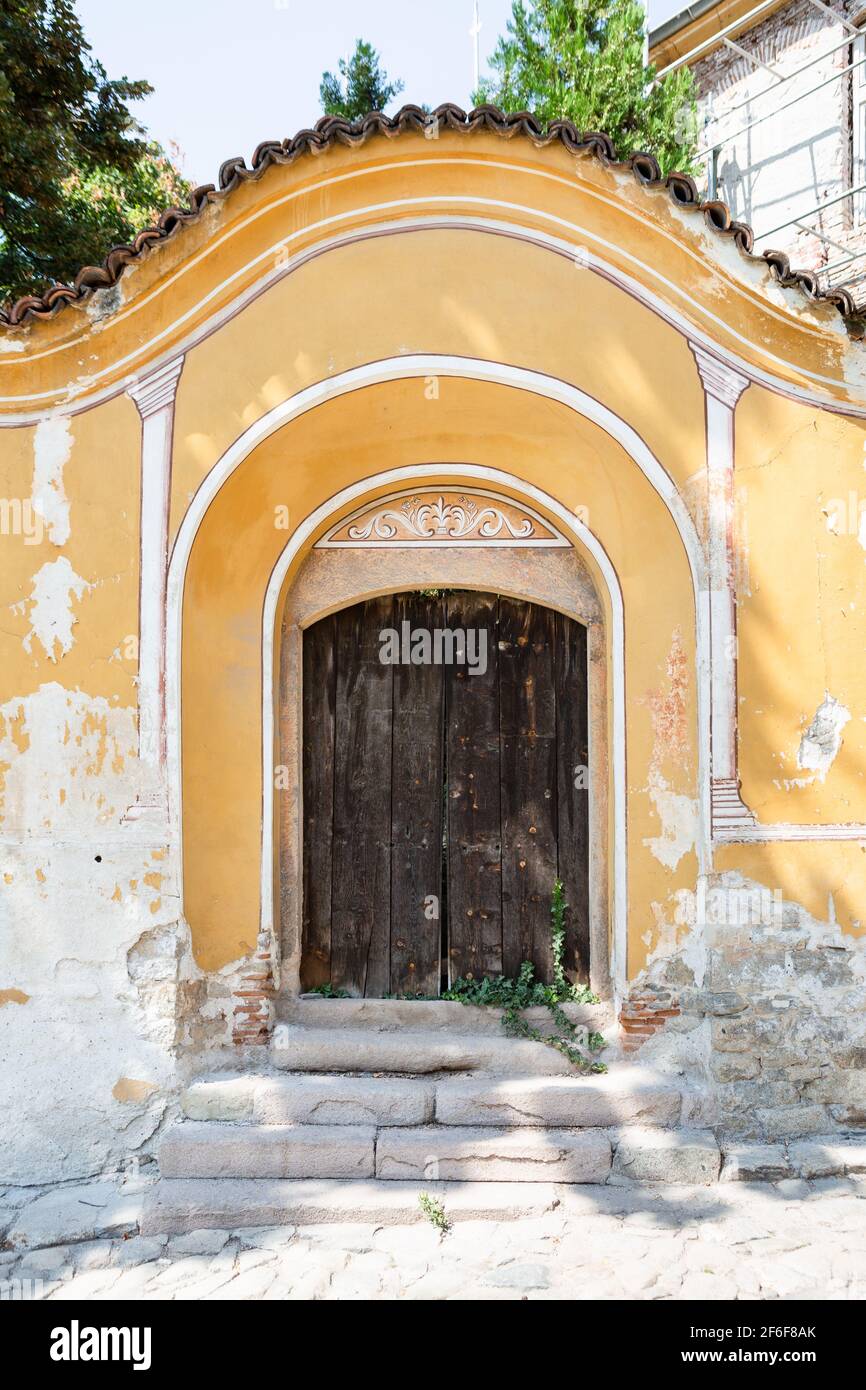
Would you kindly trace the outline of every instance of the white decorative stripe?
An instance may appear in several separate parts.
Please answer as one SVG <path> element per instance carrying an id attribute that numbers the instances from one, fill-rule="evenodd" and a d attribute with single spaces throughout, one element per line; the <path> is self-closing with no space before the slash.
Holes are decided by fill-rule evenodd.
<path id="1" fill-rule="evenodd" d="M 138 671 L 139 757 L 149 767 L 158 768 L 164 765 L 166 750 L 165 716 L 166 598 L 173 431 L 173 412 L 177 384 L 183 365 L 181 356 L 127 390 L 141 414 L 142 426 L 140 473 L 140 571 Z"/>
<path id="2" fill-rule="evenodd" d="M 692 578 L 697 616 L 697 665 L 699 828 L 696 846 L 700 873 L 710 868 L 710 796 L 707 751 L 709 744 L 709 693 L 708 612 L 705 561 L 692 519 L 673 481 L 634 429 L 586 392 L 543 373 L 496 362 L 432 354 L 416 354 L 369 363 L 321 381 L 272 408 L 239 436 L 210 470 L 190 503 L 177 535 L 171 557 L 168 586 L 167 724 L 169 743 L 169 783 L 172 824 L 177 834 L 182 821 L 181 730 L 181 667 L 184 582 L 193 542 L 211 502 L 229 477 L 258 444 L 292 420 L 333 398 L 382 382 L 440 375 L 512 386 L 558 402 L 597 423 L 624 447 L 664 502 L 682 539 Z M 559 502 L 515 476 L 471 464 L 447 465 L 416 465 L 359 481 L 321 507 L 299 525 L 279 564 L 287 566 L 331 516 L 382 485 L 410 484 L 426 477 L 437 480 L 450 472 L 513 491 L 532 500 L 556 518 L 564 533 L 572 532 L 594 558 L 608 590 L 612 615 L 611 646 L 612 677 L 611 788 L 613 823 L 612 848 L 612 973 L 615 992 L 620 996 L 627 976 L 627 894 L 624 649 L 622 599 L 617 576 L 600 540 Z M 261 929 L 273 932 L 273 875 L 274 639 L 277 597 L 275 569 L 266 600 L 263 629 L 262 746 L 263 801 L 261 879 Z"/>
<path id="3" fill-rule="evenodd" d="M 711 770 L 711 823 L 713 838 L 723 829 L 746 829 L 755 822 L 752 814 L 741 798 L 738 779 L 736 601 L 733 552 L 734 508 L 734 408 L 750 381 L 691 340 L 690 344 L 705 393 L 705 460 L 707 484 L 707 548 L 708 552 L 711 680 L 710 686 Z"/>
<path id="4" fill-rule="evenodd" d="M 369 223 L 361 229 L 329 235 L 286 260 L 279 260 L 295 237 L 343 220 L 343 216 L 323 219 L 276 243 L 213 289 L 205 300 L 221 300 L 234 282 L 245 276 L 257 264 L 272 267 L 204 322 L 180 339 L 171 350 L 172 359 L 208 338 L 274 284 L 324 252 L 373 238 L 429 230 L 472 230 L 522 241 L 564 256 L 574 263 L 576 245 L 585 248 L 588 240 L 620 256 L 623 249 L 602 239 L 581 225 L 527 208 L 490 199 L 460 197 L 460 202 L 539 216 L 569 231 L 570 240 L 518 223 L 501 221 L 489 216 L 456 215 L 405 216 L 398 222 Z M 618 286 L 691 341 L 701 341 L 718 356 L 733 360 L 749 378 L 786 398 L 815 405 L 825 410 L 854 418 L 866 418 L 866 408 L 854 401 L 823 392 L 847 389 L 839 379 L 805 370 L 816 386 L 811 388 L 792 384 L 783 377 L 756 366 L 714 342 L 709 335 L 696 328 L 692 320 L 638 280 L 594 252 L 582 251 L 581 264 Z M 781 371 L 789 370 L 790 364 L 769 351 L 764 343 L 755 343 L 685 294 L 682 286 L 658 277 L 657 271 L 626 255 L 638 270 L 651 275 L 693 308 L 700 311 L 747 349 L 755 347 Z M 0 415 L 0 429 L 35 423 L 52 415 L 56 406 L 50 403 Z M 161 343 L 192 314 L 191 310 L 154 337 L 137 344 L 133 352 L 112 367 L 125 367 Z M 82 401 L 65 403 L 69 414 L 80 413 L 120 394 L 127 388 L 122 384 L 99 388 Z M 352 214 L 361 218 L 422 204 L 448 201 L 441 197 L 401 200 L 355 209 Z M 57 391 L 33 393 L 25 400 L 54 402 Z M 16 405 L 20 398 L 0 395 L 0 405 Z M 761 306 L 772 316 L 782 318 L 771 303 Z M 61 350 L 54 347 L 30 360 Z M 106 374 L 108 368 L 95 374 L 93 381 Z"/>

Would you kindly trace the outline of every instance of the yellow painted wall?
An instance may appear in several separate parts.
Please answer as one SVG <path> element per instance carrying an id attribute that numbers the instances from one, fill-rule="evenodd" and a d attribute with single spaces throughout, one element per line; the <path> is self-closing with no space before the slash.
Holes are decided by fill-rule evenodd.
<path id="1" fill-rule="evenodd" d="M 38 545 L 19 534 L 1 537 L 0 604 L 5 615 L 0 628 L 0 704 L 11 697 L 28 695 L 46 681 L 59 680 L 70 688 L 80 687 L 121 705 L 134 706 L 137 661 L 117 654 L 127 636 L 138 632 L 139 534 L 139 419 L 131 400 L 122 396 L 96 410 L 77 415 L 70 421 L 70 458 L 64 469 L 64 486 L 69 504 L 69 537 L 61 544 L 55 543 L 47 526 Z M 28 637 L 33 625 L 32 602 L 35 575 L 44 567 L 63 559 L 84 583 L 80 597 L 72 598 L 75 644 L 62 656 L 57 642 L 46 651 L 38 637 Z M 33 483 L 36 429 L 32 427 L 0 433 L 0 498 L 30 500 Z"/>
<path id="2" fill-rule="evenodd" d="M 0 486 L 9 497 L 29 495 L 34 464 L 34 409 L 71 411 L 71 449 L 62 474 L 70 503 L 71 535 L 62 546 L 3 537 L 0 706 L 52 682 L 129 710 L 135 707 L 135 662 L 115 651 L 137 628 L 140 421 L 123 385 L 169 354 L 186 351 L 176 402 L 170 535 L 174 541 L 191 500 L 226 450 L 267 411 L 308 386 L 365 363 L 418 352 L 481 358 L 562 378 L 613 410 L 644 440 L 680 491 L 703 531 L 704 401 L 684 329 L 691 326 L 777 385 L 751 384 L 736 412 L 740 760 L 744 795 L 762 823 L 866 821 L 866 676 L 864 672 L 864 549 L 857 536 L 827 529 L 826 502 L 863 489 L 863 361 L 831 311 L 781 288 L 667 196 L 556 147 L 537 151 L 526 141 L 444 135 L 437 142 L 409 137 L 303 160 L 243 188 L 123 276 L 116 296 L 3 335 L 0 381 Z M 438 400 L 428 400 L 418 379 L 371 386 L 316 408 L 259 443 L 211 504 L 193 548 L 184 596 L 182 668 L 184 910 L 200 965 L 219 969 L 253 948 L 259 917 L 262 603 L 270 572 L 288 536 L 274 526 L 274 508 L 288 506 L 293 527 L 339 488 L 388 468 L 440 461 L 488 465 L 535 484 L 568 508 L 582 507 L 617 571 L 625 605 L 628 786 L 629 975 L 636 974 L 670 929 L 677 890 L 694 886 L 698 861 L 687 835 L 699 793 L 694 599 L 686 555 L 670 516 L 636 465 L 610 436 L 561 405 L 513 388 L 443 377 Z M 865 855 L 856 842 L 725 847 L 715 863 L 782 886 L 820 918 L 835 913 L 847 930 L 859 931 Z M 34 578 L 44 563 L 64 556 L 82 582 L 71 649 L 53 660 L 27 638 Z M 840 752 L 824 778 L 796 787 L 798 741 L 827 691 L 851 710 Z M 565 248 L 604 256 L 612 274 L 595 274 Z M 408 224 L 448 216 L 460 227 Z M 356 240 L 327 250 L 321 240 L 339 235 Z M 806 390 L 816 399 L 798 403 L 782 393 Z M 542 235 L 566 245 L 533 244 Z"/>
<path id="3" fill-rule="evenodd" d="M 696 797 L 695 681 L 689 676 L 682 711 L 659 712 L 656 707 L 669 688 L 668 663 L 676 632 L 681 636 L 686 672 L 694 669 L 694 611 L 686 558 L 666 509 L 631 459 L 601 430 L 563 406 L 501 386 L 443 378 L 438 401 L 427 400 L 421 379 L 369 387 L 328 403 L 270 436 L 233 475 L 209 510 L 193 549 L 185 595 L 183 675 L 185 881 L 188 913 L 197 926 L 202 964 L 218 966 L 253 944 L 257 930 L 261 785 L 260 656 L 263 595 L 273 566 L 288 537 L 274 526 L 275 508 L 288 504 L 293 516 L 306 516 L 341 487 L 378 472 L 415 463 L 468 461 L 515 474 L 549 493 L 569 509 L 585 506 L 618 572 L 627 604 L 626 673 L 630 712 L 631 877 L 635 901 L 660 898 L 694 880 L 695 856 L 686 853 L 674 874 L 642 842 L 664 833 L 648 791 L 652 763 L 673 794 Z"/>
<path id="4" fill-rule="evenodd" d="M 602 402 L 634 427 L 681 484 L 704 465 L 703 392 L 687 342 L 636 300 L 566 259 L 518 241 L 463 231 L 432 231 L 365 242 L 329 253 L 295 272 L 191 354 L 185 364 L 176 413 L 173 530 L 199 482 L 236 437 L 274 406 L 313 383 L 366 363 L 408 353 L 450 354 L 519 366 L 567 380 Z M 219 400 L 214 399 L 213 380 L 221 381 Z"/>
<path id="5" fill-rule="evenodd" d="M 779 891 L 784 901 L 799 904 L 819 922 L 838 923 L 846 934 L 862 936 L 866 923 L 866 841 L 786 842 L 753 845 L 733 844 L 718 848 L 714 857 L 718 872 L 733 870 L 773 893 Z"/>
<path id="6" fill-rule="evenodd" d="M 866 576 L 866 526 L 859 528 L 860 504 L 864 503 L 866 423 L 816 411 L 751 387 L 736 411 L 736 438 L 740 771 L 746 800 L 762 822 L 866 822 Z M 824 778 L 796 766 L 800 739 L 828 693 L 850 712 L 841 748 Z"/>

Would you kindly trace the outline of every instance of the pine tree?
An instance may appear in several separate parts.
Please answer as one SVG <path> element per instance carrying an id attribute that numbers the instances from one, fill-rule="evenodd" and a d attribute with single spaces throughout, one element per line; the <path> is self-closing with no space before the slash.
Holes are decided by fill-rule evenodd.
<path id="1" fill-rule="evenodd" d="M 601 131 L 610 136 L 620 158 L 640 149 L 654 154 L 664 171 L 693 172 L 697 138 L 697 118 L 693 77 L 686 67 L 654 84 L 654 70 L 644 64 L 643 5 L 633 0 L 514 0 L 506 36 L 500 38 L 490 62 L 494 76 L 483 82 L 475 101 L 491 101 L 509 111 L 530 110 L 544 123 L 559 118 L 569 119 L 582 131 Z"/>
<path id="2" fill-rule="evenodd" d="M 339 76 L 325 71 L 320 86 L 320 98 L 324 114 L 340 116 L 354 121 L 372 112 L 384 111 L 387 106 L 403 89 L 402 81 L 391 82 L 380 64 L 380 56 L 370 43 L 358 39 L 351 58 L 338 61 Z"/>

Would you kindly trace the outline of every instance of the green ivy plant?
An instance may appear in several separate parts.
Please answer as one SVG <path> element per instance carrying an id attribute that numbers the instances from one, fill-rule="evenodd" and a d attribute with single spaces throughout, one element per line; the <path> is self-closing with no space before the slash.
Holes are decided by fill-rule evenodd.
<path id="1" fill-rule="evenodd" d="M 493 978 L 460 977 L 439 997 L 467 1005 L 499 1008 L 503 1010 L 502 1020 L 506 1035 L 539 1042 L 560 1052 L 583 1074 L 607 1072 L 607 1065 L 592 1056 L 605 1046 L 605 1039 L 598 1031 L 589 1033 L 583 1046 L 578 1040 L 578 1029 L 561 1006 L 566 1003 L 594 1004 L 600 1002 L 597 994 L 584 984 L 571 984 L 566 976 L 564 961 L 566 936 L 565 917 L 567 907 L 562 880 L 556 878 L 551 895 L 551 937 L 553 964 L 553 984 L 547 985 L 536 979 L 532 961 L 523 962 L 516 979 L 500 976 Z M 524 1011 L 535 1006 L 546 1006 L 558 1030 L 548 1035 L 532 1026 L 524 1016 Z M 327 983 L 307 991 L 327 998 L 345 998 L 349 995 Z M 385 995 L 406 1001 L 432 999 L 438 996 L 418 994 Z"/>
<path id="2" fill-rule="evenodd" d="M 469 977 L 460 977 L 441 997 L 469 1005 L 496 1007 L 503 1009 L 503 1025 L 507 1035 L 537 1041 L 560 1052 L 582 1073 L 605 1073 L 607 1066 L 591 1056 L 604 1047 L 604 1037 L 595 1031 L 588 1035 L 584 1051 L 578 1042 L 577 1026 L 570 1020 L 562 1007 L 564 1003 L 599 1003 L 599 997 L 584 984 L 569 984 L 564 968 L 566 903 L 562 881 L 556 878 L 551 895 L 551 933 L 553 964 L 553 983 L 548 986 L 536 980 L 534 966 L 530 961 L 523 962 L 516 980 L 502 976 L 477 980 Z M 550 1011 L 558 1032 L 549 1035 L 532 1026 L 523 1015 L 525 1010 L 534 1006 L 546 1006 Z"/>
<path id="3" fill-rule="evenodd" d="M 564 958 L 566 931 L 565 926 L 566 905 L 562 880 L 557 878 L 554 883 L 551 898 L 551 930 L 554 978 L 554 987 L 561 997 L 566 996 L 569 986 L 564 967 Z"/>

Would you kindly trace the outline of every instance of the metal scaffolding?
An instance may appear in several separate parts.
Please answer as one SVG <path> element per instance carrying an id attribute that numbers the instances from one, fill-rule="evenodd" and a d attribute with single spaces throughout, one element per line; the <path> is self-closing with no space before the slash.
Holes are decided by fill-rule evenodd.
<path id="1" fill-rule="evenodd" d="M 658 82 L 668 75 L 703 58 L 721 43 L 749 63 L 753 69 L 766 72 L 771 80 L 765 87 L 730 106 L 720 116 L 710 115 L 704 130 L 769 97 L 774 99 L 770 108 L 731 131 L 702 145 L 696 156 L 706 167 L 707 198 L 717 198 L 719 186 L 719 155 L 724 148 L 754 129 L 814 95 L 833 83 L 852 79 L 852 75 L 866 65 L 866 55 L 855 58 L 805 90 L 778 100 L 798 77 L 845 49 L 852 49 L 855 41 L 863 37 L 864 30 L 820 0 L 807 0 L 811 5 L 845 30 L 847 36 L 788 72 L 780 72 L 775 59 L 766 61 L 737 42 L 733 35 L 743 38 L 747 32 L 778 8 L 778 0 L 764 0 L 758 5 L 660 70 L 654 80 Z M 839 286 L 854 283 L 866 277 L 866 263 L 859 266 L 856 276 L 850 273 L 857 262 L 864 262 L 866 249 L 854 250 L 809 224 L 808 219 L 819 216 L 827 209 L 866 192 L 866 181 L 850 186 L 834 197 L 822 200 L 795 213 L 776 226 L 755 230 L 755 245 L 792 227 L 805 231 L 837 253 L 838 258 L 818 268 L 816 272 L 828 285 Z"/>

